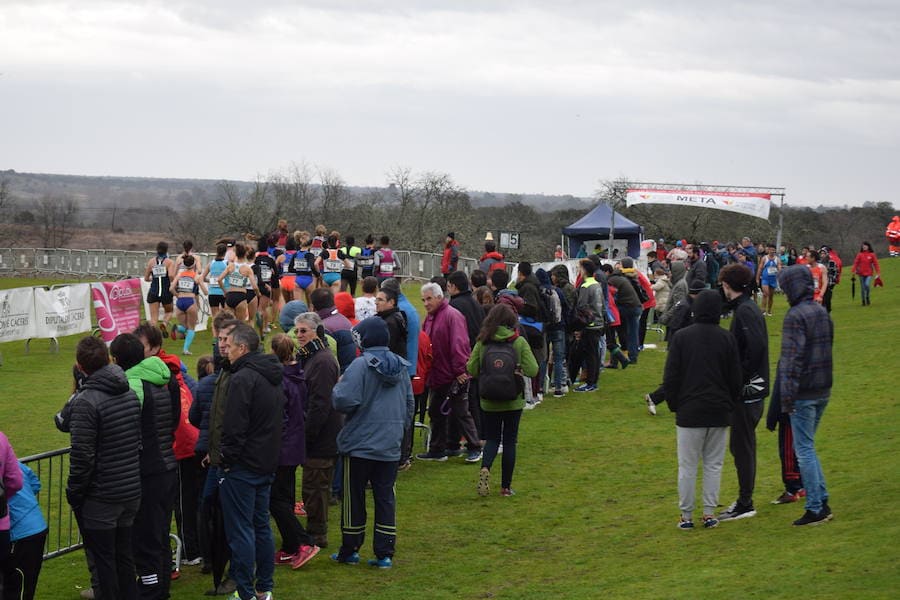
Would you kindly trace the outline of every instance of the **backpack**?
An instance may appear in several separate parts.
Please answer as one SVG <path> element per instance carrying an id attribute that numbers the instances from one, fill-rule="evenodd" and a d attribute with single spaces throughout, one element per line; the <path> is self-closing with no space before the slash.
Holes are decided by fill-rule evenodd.
<path id="1" fill-rule="evenodd" d="M 494 401 L 513 401 L 521 394 L 523 389 L 522 378 L 517 375 L 518 365 L 518 359 L 513 343 L 514 337 L 508 341 L 500 342 L 492 342 L 483 344 L 481 367 L 478 377 L 479 396 L 483 399 Z"/>
<path id="2" fill-rule="evenodd" d="M 548 325 L 557 325 L 563 321 L 563 314 L 562 305 L 559 296 L 554 288 L 550 287 L 541 287 L 539 289 L 543 310 L 543 322 Z"/>
<path id="3" fill-rule="evenodd" d="M 649 297 L 646 291 L 640 283 L 637 278 L 626 277 L 631 285 L 635 291 L 641 304 L 648 303 Z"/>

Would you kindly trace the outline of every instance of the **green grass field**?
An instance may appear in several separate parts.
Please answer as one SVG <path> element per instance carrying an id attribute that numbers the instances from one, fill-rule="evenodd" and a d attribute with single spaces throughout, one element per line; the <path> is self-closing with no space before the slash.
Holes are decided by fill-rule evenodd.
<path id="1" fill-rule="evenodd" d="M 599 392 L 548 400 L 522 418 L 514 498 L 478 497 L 474 491 L 478 468 L 457 459 L 444 463 L 416 463 L 397 482 L 399 536 L 394 569 L 387 571 L 337 565 L 326 558 L 339 544 L 339 510 L 331 510 L 330 548 L 298 571 L 278 567 L 275 594 L 279 600 L 307 598 L 788 598 L 896 598 L 900 584 L 896 539 L 900 536 L 895 499 L 900 489 L 896 417 L 900 361 L 894 353 L 900 316 L 900 260 L 883 260 L 885 288 L 875 290 L 870 308 L 851 300 L 849 277 L 835 290 L 835 386 L 818 434 L 818 446 L 831 496 L 835 520 L 821 527 L 792 529 L 791 521 L 803 513 L 802 505 L 773 506 L 769 502 L 782 492 L 775 436 L 760 424 L 755 518 L 722 524 L 715 530 L 679 531 L 675 526 L 678 519 L 674 419 L 662 405 L 659 417 L 647 416 L 642 396 L 658 383 L 666 355 L 660 350 L 645 351 L 637 368 L 602 373 Z M 69 395 L 75 338 L 64 338 L 59 355 L 50 353 L 46 340 L 35 341 L 26 356 L 23 342 L 0 345 L 5 362 L 0 369 L 0 424 L 20 456 L 66 446 L 69 440 L 54 428 L 51 417 Z M 38 599 L 73 599 L 89 580 L 81 552 L 47 561 L 38 588 Z M 187 567 L 172 587 L 172 598 L 199 598 L 210 585 L 210 577 L 200 575 L 198 567 Z M 779 296 L 774 317 L 768 320 L 773 371 L 777 360 L 785 301 Z M 726 506 L 737 496 L 736 477 L 727 458 L 719 501 Z M 210 333 L 201 333 L 189 367 L 210 341 Z M 39 284 L 34 280 L 0 280 L 2 287 Z M 180 351 L 175 342 L 166 342 L 168 351 Z M 367 545 L 362 558 L 372 556 Z M 657 341 L 650 331 L 647 342 Z"/>

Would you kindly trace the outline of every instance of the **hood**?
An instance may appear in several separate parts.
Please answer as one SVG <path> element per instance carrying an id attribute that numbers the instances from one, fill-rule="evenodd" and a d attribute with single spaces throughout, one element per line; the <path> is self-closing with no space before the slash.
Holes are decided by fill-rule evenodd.
<path id="1" fill-rule="evenodd" d="M 170 368 L 164 361 L 157 356 L 152 356 L 147 358 L 127 371 L 126 375 L 130 382 L 134 379 L 139 379 L 158 386 L 163 386 L 167 385 L 172 375 Z"/>
<path id="2" fill-rule="evenodd" d="M 514 339 L 518 336 L 518 332 L 508 327 L 503 325 L 499 325 L 493 337 L 494 340 L 499 341 L 505 341 Z"/>
<path id="3" fill-rule="evenodd" d="M 518 315 L 525 304 L 523 299 L 513 290 L 506 289 L 498 292 L 495 302 L 495 304 L 504 303 L 510 306 L 514 311 Z"/>
<path id="4" fill-rule="evenodd" d="M 570 283 L 568 268 L 564 265 L 555 265 L 551 270 L 551 274 L 555 275 L 561 288 L 565 283 Z"/>
<path id="5" fill-rule="evenodd" d="M 536 279 L 542 287 L 551 287 L 551 282 L 549 274 L 544 269 L 540 268 L 535 272 Z"/>
<path id="6" fill-rule="evenodd" d="M 294 364 L 283 365 L 283 376 L 284 380 L 289 381 L 295 385 L 300 385 L 305 383 L 304 371 L 302 366 L 299 362 Z"/>
<path id="7" fill-rule="evenodd" d="M 357 347 L 364 350 L 373 347 L 388 346 L 390 340 L 388 327 L 384 319 L 378 316 L 374 316 L 365 319 L 352 328 L 351 332 L 355 343 Z"/>
<path id="8" fill-rule="evenodd" d="M 352 321 L 355 320 L 355 302 L 353 296 L 348 292 L 338 292 L 335 296 L 335 305 L 338 309 L 340 313 Z"/>
<path id="9" fill-rule="evenodd" d="M 496 251 L 486 252 L 481 256 L 480 260 L 483 261 L 489 258 L 499 259 L 497 260 L 503 261 L 504 259 L 503 255 Z"/>
<path id="10" fill-rule="evenodd" d="M 785 294 L 790 305 L 793 306 L 804 300 L 812 300 L 814 293 L 814 283 L 810 269 L 803 265 L 793 265 L 783 269 L 778 276 L 778 282 Z"/>
<path id="11" fill-rule="evenodd" d="M 717 324 L 719 323 L 722 310 L 722 301 L 719 292 L 709 289 L 701 291 L 691 304 L 694 323 L 704 323 Z"/>
<path id="12" fill-rule="evenodd" d="M 274 355 L 270 354 L 265 354 L 258 351 L 246 354 L 233 363 L 231 369 L 233 373 L 244 368 L 253 370 L 258 373 L 270 383 L 274 385 L 281 385 L 283 377 L 283 372 L 282 365 Z"/>
<path id="13" fill-rule="evenodd" d="M 84 380 L 84 384 L 82 389 L 96 389 L 112 395 L 117 395 L 123 393 L 128 390 L 129 386 L 125 373 L 118 365 L 110 364 L 103 367 Z"/>
<path id="14" fill-rule="evenodd" d="M 171 373 L 175 375 L 182 372 L 182 364 L 177 355 L 169 354 L 162 350 L 156 356 L 160 359 L 167 365 Z"/>
<path id="15" fill-rule="evenodd" d="M 364 352 L 362 356 L 368 368 L 372 369 L 383 383 L 389 386 L 394 386 L 400 383 L 404 379 L 409 379 L 409 373 L 408 368 L 410 364 L 408 361 L 393 353 L 385 346 L 368 347 Z"/>
<path id="16" fill-rule="evenodd" d="M 279 323 L 283 330 L 287 332 L 294 328 L 294 319 L 299 315 L 308 311 L 308 307 L 306 303 L 300 300 L 293 300 L 286 303 L 279 314 Z"/>
<path id="17" fill-rule="evenodd" d="M 671 280 L 673 284 L 674 284 L 681 280 L 685 275 L 686 271 L 686 267 L 682 261 L 676 261 L 671 264 Z"/>

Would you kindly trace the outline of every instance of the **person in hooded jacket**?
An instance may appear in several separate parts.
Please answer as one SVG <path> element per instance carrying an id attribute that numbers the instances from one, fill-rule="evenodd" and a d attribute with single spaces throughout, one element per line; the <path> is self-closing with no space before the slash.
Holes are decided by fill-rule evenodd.
<path id="1" fill-rule="evenodd" d="M 271 341 L 271 349 L 282 365 L 283 371 L 283 387 L 285 400 L 281 450 L 270 497 L 270 511 L 281 535 L 282 545 L 275 557 L 276 564 L 289 564 L 295 569 L 299 568 L 319 553 L 319 548 L 295 515 L 296 493 L 296 470 L 306 459 L 305 436 L 304 426 L 307 391 L 305 375 L 302 367 L 296 359 L 294 341 L 286 334 L 276 334 Z"/>
<path id="2" fill-rule="evenodd" d="M 130 387 L 136 394 L 141 406 L 141 502 L 134 521 L 133 552 L 138 579 L 139 597 L 144 598 L 163 599 L 168 597 L 171 580 L 171 555 L 169 532 L 177 494 L 178 479 L 176 458 L 173 450 L 174 436 L 180 413 L 179 394 L 173 395 L 169 388 L 171 376 L 169 367 L 156 355 L 145 357 L 144 345 L 136 335 L 125 333 L 117 336 L 110 345 L 110 352 L 116 363 L 124 370 Z"/>
<path id="3" fill-rule="evenodd" d="M 813 300 L 814 284 L 810 270 L 801 264 L 782 269 L 778 281 L 790 306 L 783 323 L 781 352 L 778 365 L 781 411 L 789 415 L 793 434 L 793 445 L 797 455 L 802 479 L 806 491 L 805 514 L 792 523 L 797 526 L 819 524 L 832 518 L 827 487 L 815 447 L 815 435 L 822 416 L 828 404 L 833 380 L 833 368 L 832 351 L 834 328 L 826 309 Z"/>
<path id="4" fill-rule="evenodd" d="M 679 529 L 693 529 L 692 514 L 695 508 L 695 492 L 698 463 L 703 461 L 703 526 L 708 529 L 719 524 L 715 516 L 718 500 L 727 431 L 731 414 L 742 390 L 740 356 L 734 335 L 719 326 L 722 304 L 719 293 L 712 290 L 705 290 L 699 293 L 693 304 L 693 324 L 677 332 L 670 342 L 664 373 L 664 385 L 667 405 L 676 416 L 679 506 L 681 513 Z"/>
<path id="5" fill-rule="evenodd" d="M 15 473 L 4 474 L 4 486 L 6 491 L 8 506 L 9 532 L 11 545 L 9 557 L 3 563 L 2 588 L 4 600 L 33 600 L 43 560 L 43 551 L 48 532 L 48 525 L 43 515 L 36 496 L 41 488 L 40 480 L 29 467 L 19 461 L 12 461 L 18 464 L 22 479 L 22 487 L 13 494 Z M 8 446 L 8 440 L 0 432 L 0 447 L 7 446 L 3 468 L 4 472 L 9 464 L 9 455 L 14 453 Z"/>
<path id="6" fill-rule="evenodd" d="M 231 375 L 225 404 L 220 446 L 220 496 L 231 555 L 229 574 L 236 584 L 236 596 L 242 600 L 264 599 L 271 600 L 274 583 L 274 541 L 269 521 L 270 490 L 278 465 L 281 446 L 284 403 L 282 367 L 275 356 L 259 352 L 259 337 L 249 325 L 240 322 L 227 334 Z"/>
<path id="7" fill-rule="evenodd" d="M 723 268 L 719 277 L 728 306 L 733 312 L 730 329 L 738 344 L 743 385 L 741 397 L 732 413 L 729 445 L 734 461 L 739 487 L 739 497 L 726 511 L 719 514 L 718 519 L 724 521 L 751 517 L 756 515 L 753 501 L 756 473 L 756 427 L 762 416 L 765 398 L 769 393 L 769 363 L 767 326 L 763 312 L 749 296 L 753 277 L 740 265 L 731 264 Z"/>
<path id="8" fill-rule="evenodd" d="M 490 471 L 501 444 L 504 448 L 501 477 L 501 496 L 514 496 L 511 484 L 516 461 L 517 440 L 519 424 L 525 404 L 524 394 L 519 393 L 513 400 L 505 401 L 485 397 L 481 397 L 485 434 L 485 443 L 477 489 L 479 495 L 484 496 L 489 494 Z M 516 332 L 517 318 L 512 308 L 504 304 L 500 304 L 493 307 L 484 322 L 477 341 L 467 364 L 467 372 L 474 377 L 478 377 L 481 371 L 485 346 L 489 344 L 499 344 L 512 343 L 516 354 L 518 367 L 522 374 L 528 377 L 536 376 L 539 367 L 527 341 Z"/>
<path id="9" fill-rule="evenodd" d="M 352 336 L 363 354 L 353 361 L 332 391 L 333 408 L 347 416 L 345 424 L 337 439 L 338 449 L 343 461 L 344 491 L 341 515 L 342 541 L 340 550 L 331 556 L 336 562 L 352 564 L 360 562 L 359 551 L 364 541 L 366 521 L 365 488 L 371 482 L 375 508 L 373 544 L 374 558 L 367 563 L 378 568 L 391 568 L 396 545 L 396 501 L 394 490 L 404 433 L 413 416 L 414 402 L 407 361 L 388 349 L 389 334 L 386 323 L 381 318 L 369 317 L 353 328 Z"/>
<path id="10" fill-rule="evenodd" d="M 619 268 L 615 269 L 611 275 L 607 277 L 608 284 L 615 287 L 617 291 L 615 300 L 621 317 L 624 339 L 624 344 L 628 353 L 628 359 L 631 364 L 637 363 L 639 352 L 639 339 L 640 319 L 643 309 L 640 299 L 631 282 L 635 281 L 634 262 L 630 257 L 624 257 L 621 262 Z"/>

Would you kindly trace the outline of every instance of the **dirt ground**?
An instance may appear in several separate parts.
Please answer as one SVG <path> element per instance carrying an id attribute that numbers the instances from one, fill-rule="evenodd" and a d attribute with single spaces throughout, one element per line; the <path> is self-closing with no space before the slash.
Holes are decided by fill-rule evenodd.
<path id="1" fill-rule="evenodd" d="M 128 250 L 153 250 L 158 242 L 162 240 L 169 242 L 171 248 L 180 249 L 180 243 L 170 238 L 168 234 L 157 232 L 140 232 L 114 233 L 108 230 L 88 229 L 76 229 L 65 247 L 72 249 L 105 249 Z M 38 248 L 44 246 L 40 230 L 36 228 L 17 226 L 15 230 L 9 230 L 0 235 L 0 246 L 11 247 Z"/>

